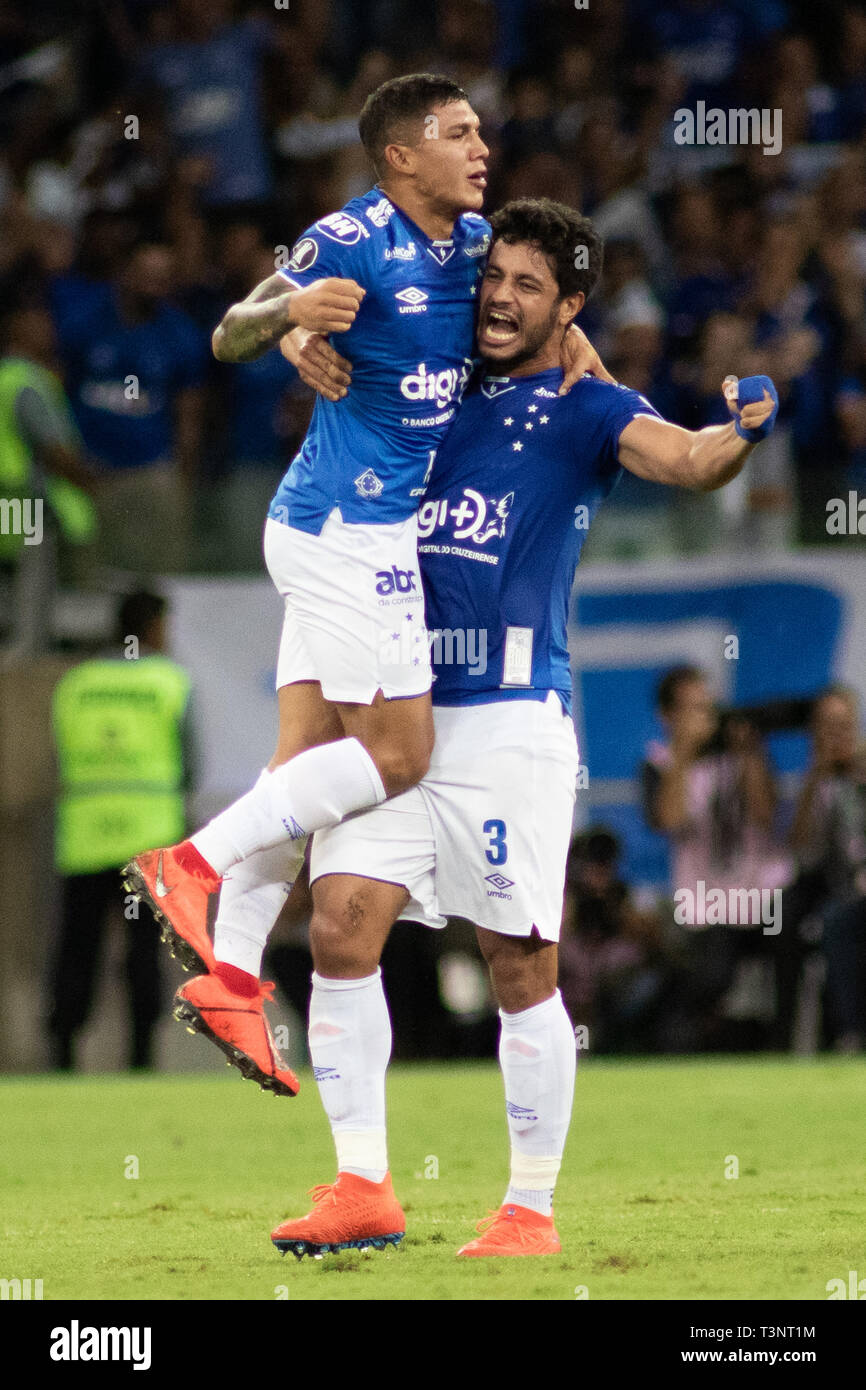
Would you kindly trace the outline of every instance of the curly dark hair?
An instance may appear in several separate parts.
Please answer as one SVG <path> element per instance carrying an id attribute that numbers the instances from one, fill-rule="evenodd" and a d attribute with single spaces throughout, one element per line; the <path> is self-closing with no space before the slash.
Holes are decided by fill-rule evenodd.
<path id="1" fill-rule="evenodd" d="M 359 116 L 359 135 L 378 176 L 383 172 L 383 156 L 386 146 L 393 141 L 410 144 L 416 134 L 413 130 L 435 106 L 469 99 L 465 91 L 448 77 L 427 73 L 418 73 L 399 77 L 382 83 L 367 99 Z"/>
<path id="2" fill-rule="evenodd" d="M 549 258 L 561 298 L 582 292 L 587 299 L 600 278 L 603 261 L 603 241 L 589 220 L 568 206 L 547 198 L 520 198 L 508 202 L 490 217 L 494 241 L 502 240 L 509 244 L 529 242 Z"/>

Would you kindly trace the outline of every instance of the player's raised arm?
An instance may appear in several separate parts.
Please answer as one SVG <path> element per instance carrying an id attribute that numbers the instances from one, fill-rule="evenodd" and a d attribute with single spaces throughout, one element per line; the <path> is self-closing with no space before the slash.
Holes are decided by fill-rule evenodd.
<path id="1" fill-rule="evenodd" d="M 741 470 L 754 445 L 771 433 L 778 409 L 778 397 L 772 381 L 767 376 L 753 376 L 736 383 L 736 378 L 727 379 L 722 388 L 733 420 L 727 425 L 708 426 L 695 432 L 651 416 L 636 416 L 620 433 L 618 456 L 621 465 L 642 479 L 704 491 L 718 489 L 734 478 Z"/>
<path id="2" fill-rule="evenodd" d="M 257 286 L 243 301 L 231 306 L 212 335 L 212 346 L 215 357 L 223 362 L 240 362 L 254 360 L 275 346 L 292 328 L 301 327 L 320 334 L 346 331 L 352 326 L 366 291 L 353 280 L 332 277 L 316 280 L 304 288 L 293 287 L 281 273 L 275 273 Z"/>

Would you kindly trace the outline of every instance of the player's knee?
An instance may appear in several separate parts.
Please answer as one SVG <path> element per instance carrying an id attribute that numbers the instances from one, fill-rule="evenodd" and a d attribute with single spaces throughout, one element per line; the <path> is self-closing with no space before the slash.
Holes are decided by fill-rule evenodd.
<path id="1" fill-rule="evenodd" d="M 556 988 L 556 971 L 554 959 L 548 960 L 543 952 L 524 953 L 506 948 L 492 952 L 488 957 L 492 988 L 498 1005 L 507 1013 L 518 1013 L 535 1006 L 551 996 Z"/>
<path id="2" fill-rule="evenodd" d="M 384 746 L 378 750 L 374 756 L 381 778 L 389 796 L 397 795 L 408 790 L 422 780 L 429 770 L 432 742 L 429 747 L 423 742 L 419 745 L 402 746 L 398 745 Z"/>
<path id="3" fill-rule="evenodd" d="M 348 978 L 374 972 L 378 963 L 377 953 L 363 929 L 363 910 L 350 899 L 338 908 L 315 909 L 310 926 L 310 945 L 316 972 L 328 978 Z"/>

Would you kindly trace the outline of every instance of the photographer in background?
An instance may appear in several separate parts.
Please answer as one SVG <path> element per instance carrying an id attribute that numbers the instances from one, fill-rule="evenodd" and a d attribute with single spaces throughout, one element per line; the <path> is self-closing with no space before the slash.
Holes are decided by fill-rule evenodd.
<path id="1" fill-rule="evenodd" d="M 693 1029 L 692 1046 L 711 1045 L 719 1027 L 718 1008 L 734 981 L 739 963 L 745 956 L 771 956 L 777 971 L 777 985 L 781 991 L 779 935 L 764 934 L 762 921 L 707 920 L 706 901 L 711 890 L 722 890 L 728 902 L 733 890 L 781 890 L 790 879 L 790 864 L 772 832 L 777 798 L 772 773 L 757 731 L 749 721 L 732 713 L 721 719 L 702 671 L 694 666 L 677 666 L 665 674 L 657 690 L 658 713 L 669 734 L 669 743 L 651 743 L 642 773 L 643 805 L 646 823 L 669 838 L 673 850 L 672 894 L 688 893 L 694 908 L 683 920 L 693 937 L 687 965 L 688 978 L 681 1003 Z"/>
<path id="2" fill-rule="evenodd" d="M 861 1052 L 866 1041 L 866 744 L 860 739 L 858 700 L 853 691 L 833 685 L 817 698 L 812 715 L 812 762 L 798 800 L 790 838 L 801 868 L 797 883 L 807 883 L 815 906 L 820 900 L 824 926 L 824 948 L 827 964 L 827 987 L 837 1050 L 848 1052 Z"/>
<path id="3" fill-rule="evenodd" d="M 615 835 L 603 827 L 594 827 L 573 839 L 567 862 L 559 961 L 559 985 L 571 1017 L 588 1027 L 590 1049 L 596 1053 L 658 1051 L 660 1016 L 674 979 L 673 964 L 665 950 L 657 913 L 638 909 L 623 878 L 620 864 L 621 844 Z"/>

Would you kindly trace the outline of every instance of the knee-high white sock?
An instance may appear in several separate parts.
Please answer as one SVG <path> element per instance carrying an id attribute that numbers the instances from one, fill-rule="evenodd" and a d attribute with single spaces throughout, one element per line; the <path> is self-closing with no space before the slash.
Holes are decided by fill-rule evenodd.
<path id="1" fill-rule="evenodd" d="M 506 1107 L 511 1144 L 511 1177 L 505 1201 L 550 1215 L 553 1196 L 571 1116 L 576 1068 L 575 1034 L 558 989 L 551 998 L 522 1012 L 512 1015 L 500 1010 L 501 1027 L 499 1057 L 505 1084 Z"/>
<path id="2" fill-rule="evenodd" d="M 373 975 L 355 980 L 326 979 L 314 971 L 309 1016 L 309 1048 L 320 1095 L 331 1126 L 337 1152 L 338 1171 L 347 1171 L 374 1182 L 381 1182 L 388 1171 L 385 1098 L 385 1076 L 391 1052 L 391 1023 L 381 979 L 380 968 Z"/>
<path id="3" fill-rule="evenodd" d="M 255 853 L 232 867 L 222 878 L 214 936 L 214 953 L 217 961 L 230 964 L 256 977 L 260 974 L 262 956 L 269 935 L 292 887 L 303 862 L 305 838 Z M 271 775 L 265 771 L 261 778 Z"/>
<path id="4" fill-rule="evenodd" d="M 301 840 L 314 830 L 338 824 L 348 813 L 376 805 L 387 797 L 377 766 L 361 743 L 356 738 L 347 738 L 305 751 L 281 765 L 238 800 L 191 837 L 194 846 L 218 875 L 256 851 Z"/>

